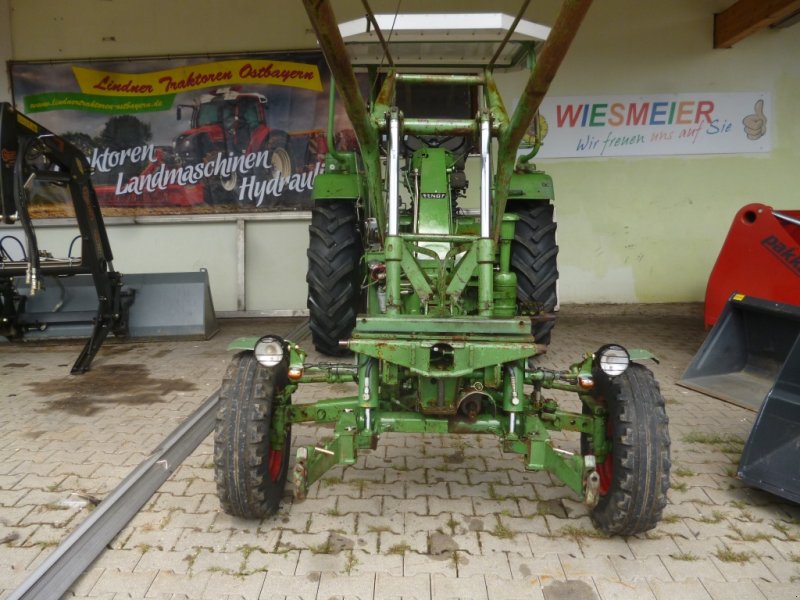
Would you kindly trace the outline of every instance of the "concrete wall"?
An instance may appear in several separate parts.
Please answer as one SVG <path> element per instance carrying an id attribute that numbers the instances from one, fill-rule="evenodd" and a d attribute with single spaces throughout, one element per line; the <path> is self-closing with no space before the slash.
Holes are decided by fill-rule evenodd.
<path id="1" fill-rule="evenodd" d="M 797 100 L 800 95 L 800 36 L 797 28 L 761 31 L 728 50 L 712 50 L 713 13 L 726 8 L 733 0 L 602 0 L 595 3 L 551 89 L 551 95 L 655 94 L 659 93 L 768 91 L 772 94 L 775 114 L 770 116 L 775 148 L 770 154 L 690 157 L 540 160 L 538 165 L 554 175 L 558 210 L 562 302 L 662 302 L 702 300 L 707 278 L 735 211 L 747 202 L 760 201 L 782 209 L 800 206 L 800 117 Z M 315 43 L 300 2 L 251 2 L 243 0 L 140 0 L 134 3 L 115 0 L 0 0 L 0 11 L 11 8 L 11 43 L 0 44 L 0 55 L 20 60 L 311 48 Z M 209 269 L 218 310 L 236 310 L 237 228 L 235 222 L 202 224 L 160 224 L 112 225 L 109 231 L 118 269 L 124 272 Z M 287 220 L 251 222 L 245 225 L 246 310 L 293 310 L 305 307 L 304 277 L 307 219 L 300 217 Z M 519 0 L 463 1 L 437 2 L 437 9 L 494 10 L 516 13 Z M 552 24 L 560 2 L 540 0 L 529 8 L 526 18 Z M 523 85 L 524 77 L 517 74 L 499 78 L 507 106 Z M 359 2 L 333 2 L 342 21 L 362 15 Z M 430 1 L 405 0 L 404 12 L 431 11 Z M 372 0 L 375 12 L 393 12 L 395 0 Z"/>
<path id="2" fill-rule="evenodd" d="M 540 161 L 554 176 L 560 228 L 562 298 L 566 301 L 662 302 L 700 300 L 704 297 L 706 281 L 735 212 L 746 203 L 761 202 L 780 208 L 800 208 L 800 104 L 800 29 L 764 30 L 728 50 L 712 50 L 712 13 L 732 3 L 681 1 L 596 2 L 565 66 L 552 87 L 554 95 L 765 91 L 773 93 L 773 152 L 766 154 L 655 158 Z"/>

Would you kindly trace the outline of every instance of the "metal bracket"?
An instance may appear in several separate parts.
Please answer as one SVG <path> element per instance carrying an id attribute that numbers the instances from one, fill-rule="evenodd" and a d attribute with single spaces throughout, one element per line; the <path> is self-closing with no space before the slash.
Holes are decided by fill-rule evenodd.
<path id="1" fill-rule="evenodd" d="M 595 507 L 599 500 L 599 495 L 600 477 L 596 470 L 596 459 L 594 455 L 586 455 L 584 458 L 584 466 L 586 470 L 586 474 L 584 480 L 584 487 L 585 491 L 584 500 L 584 504 L 591 508 Z"/>

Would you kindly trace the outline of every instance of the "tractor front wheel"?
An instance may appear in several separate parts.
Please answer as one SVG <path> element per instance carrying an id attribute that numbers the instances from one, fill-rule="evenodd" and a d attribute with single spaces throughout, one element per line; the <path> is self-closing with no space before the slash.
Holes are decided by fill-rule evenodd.
<path id="1" fill-rule="evenodd" d="M 285 383 L 285 365 L 281 364 L 273 369 L 266 369 L 257 362 L 253 352 L 242 352 L 235 356 L 225 375 L 220 393 L 220 407 L 217 414 L 214 441 L 214 462 L 217 490 L 222 508 L 226 513 L 243 518 L 260 518 L 274 514 L 278 509 L 286 485 L 291 442 L 291 423 L 287 422 L 281 426 L 275 418 L 277 393 Z"/>
<path id="2" fill-rule="evenodd" d="M 310 313 L 310 326 L 313 344 L 318 351 L 331 356 L 344 356 L 348 351 L 339 346 L 338 341 L 349 338 L 354 328 L 361 297 L 360 263 L 363 252 L 363 246 L 358 226 L 357 210 L 354 202 L 348 199 L 317 201 L 312 210 L 312 220 L 309 230 L 308 269 L 306 278 L 308 285 L 308 306 Z"/>
<path id="3" fill-rule="evenodd" d="M 600 478 L 598 502 L 591 515 L 596 527 L 610 535 L 631 535 L 648 531 L 656 526 L 666 505 L 670 473 L 670 441 L 664 401 L 657 382 L 649 369 L 637 364 L 632 364 L 623 374 L 614 378 L 603 377 L 598 383 L 598 400 L 606 403 L 608 424 L 606 430 L 612 449 L 596 467 Z M 583 453 L 594 453 L 590 435 L 582 434 L 581 444 Z"/>

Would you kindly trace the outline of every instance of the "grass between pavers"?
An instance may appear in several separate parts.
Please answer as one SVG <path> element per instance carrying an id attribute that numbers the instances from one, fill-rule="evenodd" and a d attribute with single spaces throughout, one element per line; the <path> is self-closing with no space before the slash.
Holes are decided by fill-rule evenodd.
<path id="1" fill-rule="evenodd" d="M 386 552 L 387 555 L 398 555 L 403 556 L 407 553 L 412 549 L 410 545 L 404 542 L 402 543 L 396 544 L 387 549 Z"/>
<path id="2" fill-rule="evenodd" d="M 770 541 L 774 536 L 764 532 L 754 533 L 747 533 L 735 524 L 732 524 L 728 527 L 735 533 L 737 537 L 727 536 L 738 541 L 752 542 L 761 541 Z"/>
<path id="3" fill-rule="evenodd" d="M 722 453 L 740 455 L 743 450 L 745 442 L 742 438 L 733 434 L 709 434 L 701 432 L 690 432 L 683 437 L 683 442 L 701 444 L 713 446 L 719 449 Z"/>
<path id="4" fill-rule="evenodd" d="M 757 557 L 756 553 L 746 551 L 740 552 L 735 551 L 723 543 L 722 547 L 718 547 L 716 551 L 713 553 L 720 561 L 729 563 L 734 562 L 742 564 L 750 562 L 750 560 Z"/>
<path id="5" fill-rule="evenodd" d="M 771 526 L 778 531 L 783 534 L 786 541 L 800 541 L 800 535 L 793 532 L 789 526 L 785 523 L 781 521 L 774 520 L 770 522 Z"/>
<path id="6" fill-rule="evenodd" d="M 699 557 L 690 552 L 679 552 L 681 553 L 672 554 L 668 555 L 673 559 L 681 561 L 695 561 L 699 560 Z"/>

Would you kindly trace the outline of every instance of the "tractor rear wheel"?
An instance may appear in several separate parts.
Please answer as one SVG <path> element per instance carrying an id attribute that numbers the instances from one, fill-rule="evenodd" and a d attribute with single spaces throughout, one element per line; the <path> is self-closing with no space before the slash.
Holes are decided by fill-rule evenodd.
<path id="1" fill-rule="evenodd" d="M 269 153 L 268 159 L 270 167 L 269 171 L 266 175 L 265 179 L 281 178 L 289 178 L 293 173 L 293 166 L 289 150 L 289 139 L 288 134 L 282 131 L 273 130 L 269 135 L 266 142 L 266 149 Z"/>
<path id="2" fill-rule="evenodd" d="M 307 305 L 310 311 L 310 326 L 313 344 L 318 351 L 331 356 L 342 356 L 348 354 L 347 350 L 340 347 L 338 341 L 349 338 L 354 328 L 361 297 L 360 263 L 363 253 L 363 245 L 358 226 L 358 216 L 355 203 L 349 199 L 317 201 L 312 210 L 312 220 L 309 230 L 308 269 L 307 273 L 308 293 Z"/>
<path id="3" fill-rule="evenodd" d="M 623 374 L 615 378 L 603 377 L 598 383 L 598 399 L 606 404 L 608 416 L 607 434 L 612 448 L 603 462 L 597 464 L 597 472 L 600 478 L 599 500 L 590 514 L 597 528 L 610 535 L 631 535 L 648 531 L 656 526 L 666 505 L 670 473 L 670 442 L 665 404 L 658 385 L 651 371 L 641 365 L 631 364 Z M 581 434 L 582 454 L 594 453 L 589 434 Z"/>
<path id="4" fill-rule="evenodd" d="M 545 201 L 517 201 L 508 203 L 507 211 L 518 215 L 511 252 L 511 270 L 517 275 L 517 301 L 520 309 L 527 313 L 536 314 L 548 314 L 553 312 L 557 304 L 557 284 L 558 276 L 557 261 L 558 247 L 556 243 L 556 227 L 553 204 Z M 532 327 L 532 334 L 538 343 L 549 344 L 554 320 L 535 322 Z"/>
<path id="5" fill-rule="evenodd" d="M 260 518 L 274 514 L 278 509 L 286 484 L 291 443 L 291 422 L 279 427 L 274 419 L 276 408 L 276 392 L 286 384 L 285 363 L 271 369 L 263 368 L 256 360 L 253 352 L 241 352 L 235 356 L 225 375 L 220 393 L 220 407 L 217 414 L 214 441 L 215 479 L 221 506 L 226 513 L 243 518 Z M 271 439 L 278 443 L 280 447 L 275 447 Z"/>

